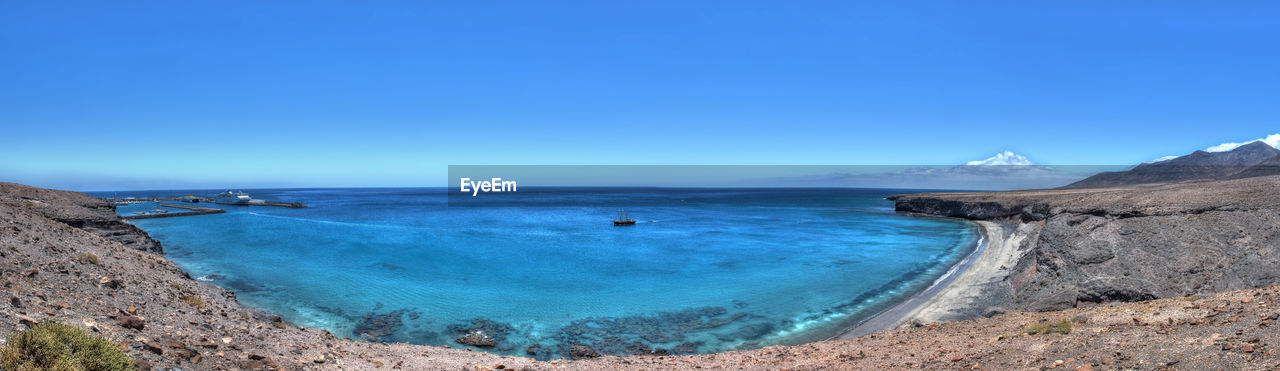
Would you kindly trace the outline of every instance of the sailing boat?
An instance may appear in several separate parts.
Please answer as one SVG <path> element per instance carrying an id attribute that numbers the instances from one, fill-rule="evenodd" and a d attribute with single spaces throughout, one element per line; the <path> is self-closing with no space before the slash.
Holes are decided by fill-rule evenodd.
<path id="1" fill-rule="evenodd" d="M 613 220 L 613 226 L 626 226 L 635 225 L 636 221 L 630 217 L 626 211 L 619 209 L 617 219 Z"/>

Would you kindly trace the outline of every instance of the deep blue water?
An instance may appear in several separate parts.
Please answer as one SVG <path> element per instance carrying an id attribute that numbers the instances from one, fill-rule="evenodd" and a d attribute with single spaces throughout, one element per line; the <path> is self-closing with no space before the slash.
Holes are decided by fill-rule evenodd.
<path id="1" fill-rule="evenodd" d="M 230 211 L 224 214 L 139 220 L 133 222 L 163 243 L 167 256 L 195 277 L 215 275 L 213 282 L 236 291 L 242 303 L 278 314 L 298 325 L 322 328 L 341 336 L 457 347 L 456 336 L 479 330 L 498 339 L 498 346 L 486 351 L 523 356 L 530 345 L 539 344 L 539 358 L 561 356 L 569 344 L 582 343 L 607 353 L 624 353 L 656 348 L 700 353 L 811 341 L 829 337 L 928 285 L 972 248 L 978 233 L 965 221 L 896 215 L 884 197 L 903 190 L 809 189 L 522 189 L 480 206 L 449 205 L 444 189 L 303 189 L 247 190 L 253 198 L 306 203 L 309 209 L 217 205 Z M 100 196 L 211 194 L 215 191 L 96 192 Z M 617 207 L 625 207 L 640 223 L 629 228 L 610 225 Z M 120 214 L 157 208 L 155 204 L 119 206 Z"/>

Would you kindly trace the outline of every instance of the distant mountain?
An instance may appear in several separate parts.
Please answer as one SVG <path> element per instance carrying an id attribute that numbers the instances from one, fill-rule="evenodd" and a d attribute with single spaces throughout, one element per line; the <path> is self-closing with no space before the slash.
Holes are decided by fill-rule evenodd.
<path id="1" fill-rule="evenodd" d="M 1141 164 L 1127 171 L 1100 173 L 1061 188 L 1094 188 L 1156 183 L 1170 183 L 1201 180 L 1223 180 L 1280 174 L 1280 150 L 1260 141 L 1255 141 L 1224 152 L 1197 151 L 1187 155 L 1166 160 Z"/>

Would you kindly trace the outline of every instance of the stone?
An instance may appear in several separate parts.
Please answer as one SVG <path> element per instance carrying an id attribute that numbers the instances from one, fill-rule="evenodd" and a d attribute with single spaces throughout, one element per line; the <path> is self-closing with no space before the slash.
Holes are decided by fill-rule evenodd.
<path id="1" fill-rule="evenodd" d="M 962 355 L 955 355 L 957 356 L 953 356 L 951 359 L 952 362 L 958 362 L 964 359 L 964 356 Z"/>
<path id="2" fill-rule="evenodd" d="M 134 316 L 120 316 L 119 326 L 126 328 L 137 330 L 143 330 L 145 327 L 145 320 L 140 317 Z"/>
<path id="3" fill-rule="evenodd" d="M 497 345 L 496 341 L 489 336 L 478 331 L 475 331 L 459 337 L 455 339 L 456 342 L 462 344 L 486 348 L 493 347 Z"/>
<path id="4" fill-rule="evenodd" d="M 27 327 L 31 327 L 38 323 L 36 320 L 31 317 L 26 316 L 22 315 L 19 315 L 18 319 L 21 324 L 27 326 Z"/>
<path id="5" fill-rule="evenodd" d="M 218 344 L 206 338 L 202 338 L 194 344 L 199 347 L 210 348 L 214 349 L 218 348 Z"/>
<path id="6" fill-rule="evenodd" d="M 99 278 L 98 282 L 101 286 L 112 289 L 117 289 L 122 286 L 119 281 L 109 277 L 103 277 Z"/>
<path id="7" fill-rule="evenodd" d="M 574 344 L 570 346 L 569 354 L 572 358 L 576 359 L 595 358 L 601 356 L 599 353 L 587 346 L 579 344 Z"/>
<path id="8" fill-rule="evenodd" d="M 527 347 L 525 351 L 527 355 L 537 355 L 541 350 L 541 345 L 536 343 Z"/>
<path id="9" fill-rule="evenodd" d="M 152 352 L 156 354 L 163 354 L 163 349 L 160 344 L 151 340 L 147 340 L 142 342 L 143 347 L 147 350 Z"/>
<path id="10" fill-rule="evenodd" d="M 180 358 L 185 359 L 190 359 L 195 357 L 199 354 L 192 350 L 185 348 L 179 348 L 171 351 L 171 353 Z"/>

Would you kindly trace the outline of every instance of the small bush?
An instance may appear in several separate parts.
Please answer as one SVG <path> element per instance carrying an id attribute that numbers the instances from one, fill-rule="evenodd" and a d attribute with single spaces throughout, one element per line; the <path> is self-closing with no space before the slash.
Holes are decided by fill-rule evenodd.
<path id="1" fill-rule="evenodd" d="M 79 328 L 54 322 L 42 322 L 29 329 L 10 335 L 7 340 L 7 345 L 0 349 L 0 369 L 9 370 L 131 370 L 137 369 L 134 363 L 123 351 L 107 340 L 87 333 Z"/>
<path id="2" fill-rule="evenodd" d="M 187 295 L 179 299 L 182 301 L 194 307 L 199 308 L 203 307 L 204 303 L 201 299 L 193 295 Z"/>
<path id="3" fill-rule="evenodd" d="M 171 282 L 171 286 L 176 289 L 181 289 L 182 287 L 180 283 L 176 281 L 172 281 L 174 282 Z"/>
<path id="4" fill-rule="evenodd" d="M 1070 333 L 1072 326 L 1072 322 L 1067 319 L 1061 319 L 1061 320 L 1050 322 L 1044 322 L 1029 326 L 1024 331 L 1025 333 L 1036 335 L 1053 333 L 1066 334 Z"/>
<path id="5" fill-rule="evenodd" d="M 95 265 L 100 265 L 100 260 L 96 255 L 88 253 L 83 253 L 77 256 L 77 260 L 83 263 L 89 263 Z"/>

